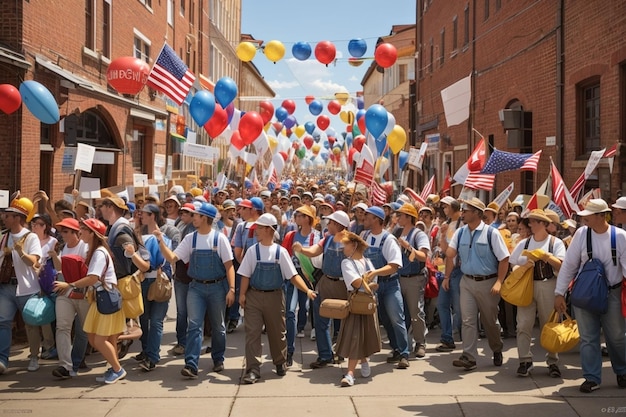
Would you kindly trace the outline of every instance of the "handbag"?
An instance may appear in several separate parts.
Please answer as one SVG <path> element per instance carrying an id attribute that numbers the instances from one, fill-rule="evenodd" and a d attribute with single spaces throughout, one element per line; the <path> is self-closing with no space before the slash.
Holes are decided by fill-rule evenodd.
<path id="1" fill-rule="evenodd" d="M 41 290 L 48 295 L 52 294 L 54 291 L 54 283 L 57 277 L 57 271 L 54 266 L 52 259 L 47 259 L 43 265 L 39 272 L 39 277 L 38 277 Z"/>
<path id="2" fill-rule="evenodd" d="M 321 303 L 319 312 L 320 316 L 327 318 L 334 319 L 344 319 L 348 316 L 349 312 L 349 306 L 350 304 L 348 300 L 336 299 L 324 299 Z"/>
<path id="3" fill-rule="evenodd" d="M 98 286 L 95 290 L 95 297 L 97 309 L 100 314 L 106 315 L 113 314 L 121 310 L 122 306 L 122 299 L 120 291 L 114 285 L 109 291 L 106 287 L 104 278 L 109 265 L 109 255 L 105 253 L 106 257 L 106 263 L 103 271 L 99 279 L 102 285 Z"/>
<path id="4" fill-rule="evenodd" d="M 126 318 L 137 318 L 142 315 L 144 311 L 144 307 L 143 298 L 142 294 L 140 294 L 136 297 L 131 299 L 122 299 L 122 309 Z"/>
<path id="5" fill-rule="evenodd" d="M 534 291 L 534 284 L 533 280 L 534 276 L 534 268 L 531 263 L 514 269 L 507 277 L 502 284 L 500 292 L 501 297 L 510 304 L 522 307 L 530 305 L 533 299 Z"/>
<path id="6" fill-rule="evenodd" d="M 432 262 L 430 259 L 427 259 L 425 269 L 424 267 L 423 272 L 426 278 L 426 282 L 424 292 L 424 298 L 437 298 L 439 291 L 439 284 L 441 273 L 438 269 Z"/>
<path id="7" fill-rule="evenodd" d="M 572 319 L 566 312 L 564 321 L 560 314 L 554 310 L 549 319 L 544 326 L 541 332 L 540 341 L 542 346 L 546 351 L 554 353 L 564 352 L 572 349 L 578 344 L 580 337 L 576 320 Z"/>
<path id="8" fill-rule="evenodd" d="M 47 295 L 40 296 L 39 294 L 35 294 L 27 300 L 22 311 L 22 316 L 25 323 L 32 326 L 39 326 L 51 323 L 55 320 L 56 316 L 55 309 L 55 303 L 53 299 Z"/>
<path id="9" fill-rule="evenodd" d="M 163 272 L 161 268 L 158 268 L 157 275 L 154 282 L 150 284 L 148 289 L 147 298 L 149 301 L 160 302 L 166 302 L 170 300 L 172 293 L 172 285 L 170 280 L 168 276 Z"/>
<path id="10" fill-rule="evenodd" d="M 0 265 L 0 284 L 7 284 L 12 280 L 10 279 L 16 277 L 13 260 L 12 252 L 14 248 L 8 247 L 9 231 L 3 237 L 0 245 L 4 253 L 3 261 Z M 22 244 L 25 242 L 26 238 L 31 232 L 28 232 L 21 237 L 18 242 Z"/>
<path id="11" fill-rule="evenodd" d="M 367 282 L 363 278 L 361 286 L 366 290 L 362 291 L 357 290 L 352 292 L 349 298 L 349 311 L 351 314 L 366 315 L 370 315 L 376 313 L 376 307 L 377 305 L 375 296 L 371 290 Z"/>
<path id="12" fill-rule="evenodd" d="M 141 283 L 144 279 L 144 273 L 138 270 L 132 274 L 119 278 L 117 286 L 124 300 L 128 299 L 132 299 L 136 297 L 141 294 Z"/>

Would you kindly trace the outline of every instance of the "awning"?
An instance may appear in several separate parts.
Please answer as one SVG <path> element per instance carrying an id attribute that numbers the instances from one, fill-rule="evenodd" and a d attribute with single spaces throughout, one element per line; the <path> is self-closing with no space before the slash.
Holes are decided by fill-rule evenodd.
<path id="1" fill-rule="evenodd" d="M 36 56 L 36 63 L 66 80 L 71 82 L 78 88 L 84 89 L 96 94 L 107 97 L 125 104 L 132 109 L 135 108 L 154 114 L 156 117 L 163 118 L 167 117 L 168 113 L 166 111 L 142 104 L 128 98 L 122 97 L 108 91 L 100 85 L 95 84 L 88 80 L 72 73 L 41 56 Z"/>
<path id="2" fill-rule="evenodd" d="M 6 48 L 0 46 L 0 62 L 4 62 L 15 66 L 20 68 L 27 69 L 31 67 L 31 64 L 25 59 L 23 55 Z"/>

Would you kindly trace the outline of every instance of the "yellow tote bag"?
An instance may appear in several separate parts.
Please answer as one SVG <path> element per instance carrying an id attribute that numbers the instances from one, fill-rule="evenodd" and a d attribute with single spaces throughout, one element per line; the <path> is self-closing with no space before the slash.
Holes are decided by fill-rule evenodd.
<path id="1" fill-rule="evenodd" d="M 522 307 L 530 305 L 533 299 L 533 275 L 534 269 L 532 264 L 526 264 L 528 265 L 521 266 L 513 270 L 504 281 L 501 287 L 500 294 L 503 299 L 511 304 Z"/>
<path id="2" fill-rule="evenodd" d="M 542 347 L 549 352 L 558 353 L 567 351 L 573 349 L 579 342 L 580 338 L 576 320 L 571 319 L 571 317 L 565 312 L 565 320 L 562 320 L 561 315 L 554 311 L 553 311 L 548 322 L 544 326 L 541 333 L 540 340 Z"/>

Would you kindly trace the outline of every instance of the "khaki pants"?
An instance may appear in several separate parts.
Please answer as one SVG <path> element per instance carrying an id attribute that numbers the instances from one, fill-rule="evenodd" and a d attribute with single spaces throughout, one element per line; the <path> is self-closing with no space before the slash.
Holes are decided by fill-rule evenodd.
<path id="1" fill-rule="evenodd" d="M 407 277 L 400 277 L 400 285 L 403 300 L 408 311 L 408 314 L 405 321 L 407 322 L 407 332 L 409 329 L 408 324 L 410 323 L 413 338 L 416 344 L 415 348 L 421 345 L 426 346 L 425 339 L 427 331 L 426 327 L 424 305 L 425 307 L 424 297 L 424 293 L 426 282 L 426 278 L 423 274 Z M 412 348 L 409 343 L 409 350 Z"/>
<path id="2" fill-rule="evenodd" d="M 89 303 L 87 299 L 71 299 L 63 295 L 59 295 L 56 300 L 56 342 L 59 361 L 59 365 L 70 371 L 73 369 L 73 365 L 71 356 L 72 348 L 71 332 L 75 316 L 78 315 L 81 328 L 84 324 L 89 308 Z"/>

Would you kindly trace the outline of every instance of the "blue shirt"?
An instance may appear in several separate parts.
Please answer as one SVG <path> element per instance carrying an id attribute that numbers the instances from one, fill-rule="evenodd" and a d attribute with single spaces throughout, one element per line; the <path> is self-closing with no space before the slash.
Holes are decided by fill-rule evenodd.
<path id="1" fill-rule="evenodd" d="M 509 257 L 509 253 L 503 238 L 499 232 L 491 228 L 491 246 L 487 239 L 489 235 L 488 227 L 482 220 L 476 229 L 471 232 L 467 225 L 458 229 L 449 243 L 450 247 L 457 251 L 461 269 L 463 274 L 470 275 L 485 276 L 494 274 L 498 272 L 499 262 Z M 462 234 L 459 240 L 459 233 Z"/>

